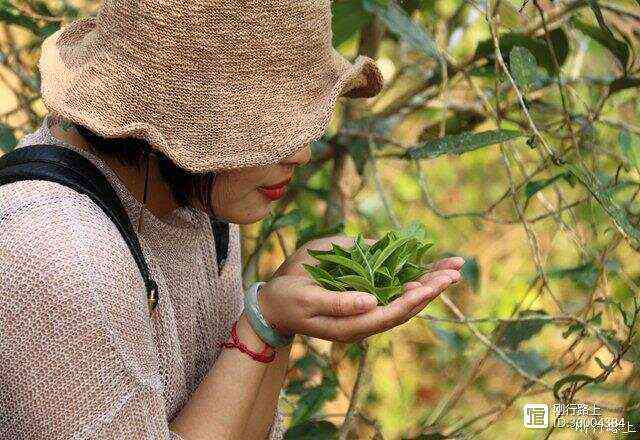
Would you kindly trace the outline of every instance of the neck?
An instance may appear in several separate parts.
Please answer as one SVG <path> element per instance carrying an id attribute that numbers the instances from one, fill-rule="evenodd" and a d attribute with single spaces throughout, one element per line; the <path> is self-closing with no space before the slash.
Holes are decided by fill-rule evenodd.
<path id="1" fill-rule="evenodd" d="M 148 155 L 148 174 L 146 203 L 144 203 L 145 167 L 144 158 L 139 171 L 134 167 L 124 165 L 111 156 L 105 155 L 91 147 L 85 139 L 76 131 L 75 127 L 63 118 L 52 118 L 50 130 L 54 137 L 77 148 L 99 157 L 103 161 L 113 170 L 132 195 L 159 219 L 167 218 L 178 206 L 173 197 L 170 188 L 161 177 L 158 158 L 154 155 Z"/>

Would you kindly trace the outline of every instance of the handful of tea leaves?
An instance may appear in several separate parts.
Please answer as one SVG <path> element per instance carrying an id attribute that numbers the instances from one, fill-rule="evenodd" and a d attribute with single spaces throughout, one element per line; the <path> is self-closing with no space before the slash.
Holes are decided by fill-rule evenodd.
<path id="1" fill-rule="evenodd" d="M 304 268 L 317 283 L 328 290 L 337 291 L 357 290 L 375 295 L 379 304 L 386 305 L 403 293 L 403 285 L 422 276 L 427 270 L 422 264 L 423 255 L 434 243 L 424 241 L 426 233 L 423 226 L 416 222 L 405 231 L 390 231 L 373 245 L 367 245 L 360 233 L 356 238 L 354 244 L 349 250 L 333 243 L 330 251 L 308 250 L 309 254 L 320 262 L 318 266 L 303 264 Z"/>

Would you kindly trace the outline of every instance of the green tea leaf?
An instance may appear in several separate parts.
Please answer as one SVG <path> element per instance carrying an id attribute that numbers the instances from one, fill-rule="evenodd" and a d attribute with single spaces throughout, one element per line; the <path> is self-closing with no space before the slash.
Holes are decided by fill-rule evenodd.
<path id="1" fill-rule="evenodd" d="M 402 246 L 406 244 L 409 240 L 409 238 L 403 238 L 391 243 L 380 253 L 376 259 L 373 264 L 373 270 L 375 271 L 382 266 L 385 261 L 390 257 L 393 252 L 397 250 Z M 390 270 L 391 273 L 395 273 L 394 270 Z"/>
<path id="2" fill-rule="evenodd" d="M 354 272 L 354 273 L 362 276 L 368 279 L 369 275 L 368 272 L 358 263 L 354 261 L 347 258 L 332 254 L 317 252 L 319 251 L 308 250 L 309 254 L 320 261 L 326 261 L 330 262 L 335 263 Z"/>
<path id="3" fill-rule="evenodd" d="M 399 281 L 403 284 L 415 280 L 426 273 L 428 269 L 416 265 L 411 263 L 407 263 L 398 273 L 398 277 Z"/>
<path id="4" fill-rule="evenodd" d="M 493 130 L 477 133 L 469 132 L 455 135 L 451 135 L 441 138 L 427 141 L 422 146 L 410 148 L 405 152 L 404 156 L 411 159 L 434 158 L 446 154 L 454 154 L 458 155 L 481 148 L 525 136 L 522 132 L 511 130 Z"/>
<path id="5" fill-rule="evenodd" d="M 336 279 L 339 281 L 347 284 L 352 288 L 357 291 L 366 292 L 371 292 L 374 288 L 373 284 L 367 279 L 361 276 L 357 275 L 344 275 L 346 276 L 341 276 Z"/>
<path id="6" fill-rule="evenodd" d="M 332 290 L 344 291 L 347 290 L 348 285 L 335 279 L 332 274 L 323 269 L 319 267 L 309 265 L 302 263 L 304 268 L 318 284 L 327 289 Z"/>
<path id="7" fill-rule="evenodd" d="M 389 303 L 393 298 L 399 295 L 403 292 L 403 286 L 392 286 L 388 287 L 378 287 L 374 289 L 374 293 L 378 299 L 380 303 L 385 305 Z"/>

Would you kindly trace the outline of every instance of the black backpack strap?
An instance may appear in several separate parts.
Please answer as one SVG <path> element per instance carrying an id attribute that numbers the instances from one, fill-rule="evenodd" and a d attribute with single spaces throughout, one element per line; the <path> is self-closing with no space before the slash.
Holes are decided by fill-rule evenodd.
<path id="1" fill-rule="evenodd" d="M 152 279 L 137 236 L 120 199 L 102 172 L 89 160 L 80 154 L 68 148 L 52 145 L 34 145 L 16 149 L 0 157 L 0 185 L 23 180 L 44 180 L 59 183 L 71 188 L 78 192 L 87 196 L 102 209 L 117 227 L 129 248 L 139 269 L 145 284 L 149 309 L 152 314 L 158 301 L 158 287 L 156 282 Z"/>
<path id="2" fill-rule="evenodd" d="M 211 225 L 213 233 L 216 252 L 216 256 L 218 271 L 219 276 L 228 256 L 229 234 L 229 223 L 225 221 L 210 217 Z"/>

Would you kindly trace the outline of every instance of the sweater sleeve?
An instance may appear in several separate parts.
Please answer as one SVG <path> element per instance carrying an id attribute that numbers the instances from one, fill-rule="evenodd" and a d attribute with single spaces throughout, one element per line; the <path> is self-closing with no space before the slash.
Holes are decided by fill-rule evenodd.
<path id="1" fill-rule="evenodd" d="M 117 229 L 90 199 L 56 183 L 38 181 L 13 183 L 0 187 L 0 357 L 3 363 L 0 373 L 0 440 L 107 439 L 181 439 L 170 431 L 166 415 L 163 382 L 160 375 L 151 326 L 148 317 L 143 283 L 133 259 Z"/>

